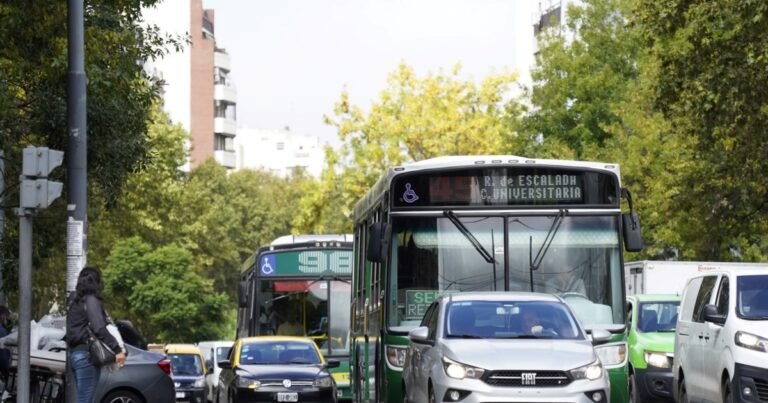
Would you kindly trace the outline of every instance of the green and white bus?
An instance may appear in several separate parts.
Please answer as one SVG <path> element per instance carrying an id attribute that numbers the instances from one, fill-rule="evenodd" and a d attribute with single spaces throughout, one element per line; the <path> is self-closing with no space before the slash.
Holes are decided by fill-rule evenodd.
<path id="1" fill-rule="evenodd" d="M 610 375 L 613 402 L 627 402 L 627 382 L 623 250 L 636 251 L 642 248 L 639 219 L 633 211 L 630 192 L 620 187 L 619 165 L 605 163 L 531 159 L 514 156 L 454 156 L 436 158 L 391 168 L 357 204 L 354 211 L 355 263 L 352 286 L 352 312 L 351 377 L 353 399 L 358 402 L 402 402 L 402 367 L 405 361 L 408 331 L 419 325 L 426 308 L 439 294 L 467 291 L 518 291 L 555 293 L 565 299 L 588 330 L 603 329 L 615 334 L 610 342 L 595 348 Z M 621 199 L 627 200 L 628 213 L 621 212 Z"/>
<path id="2" fill-rule="evenodd" d="M 353 260 L 353 237 L 349 234 L 336 235 L 307 235 L 285 236 L 276 239 L 269 245 L 261 247 L 241 266 L 237 328 L 237 338 L 265 335 L 306 336 L 315 340 L 325 357 L 340 361 L 342 365 L 332 370 L 341 399 L 350 399 L 349 376 L 349 345 L 351 284 Z"/>

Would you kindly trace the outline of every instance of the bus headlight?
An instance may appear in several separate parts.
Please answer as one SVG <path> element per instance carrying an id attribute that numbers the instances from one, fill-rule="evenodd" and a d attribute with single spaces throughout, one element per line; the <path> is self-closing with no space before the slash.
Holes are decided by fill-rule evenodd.
<path id="1" fill-rule="evenodd" d="M 584 379 L 591 380 L 596 380 L 603 376 L 603 370 L 602 365 L 599 360 L 588 365 L 578 368 L 574 369 L 570 371 L 572 376 L 576 380 Z"/>
<path id="2" fill-rule="evenodd" d="M 390 365 L 394 367 L 401 368 L 405 365 L 406 354 L 407 352 L 407 347 L 401 346 L 388 345 L 386 348 L 387 359 Z"/>
<path id="3" fill-rule="evenodd" d="M 462 379 L 466 378 L 475 379 L 480 379 L 483 375 L 485 370 L 483 369 L 470 366 L 454 361 L 443 356 L 443 363 L 446 374 L 450 377 L 457 379 Z"/>
<path id="4" fill-rule="evenodd" d="M 650 366 L 658 368 L 670 368 L 670 361 L 665 353 L 649 351 L 644 351 L 644 358 L 647 364 Z"/>
<path id="5" fill-rule="evenodd" d="M 600 361 L 604 366 L 609 367 L 619 366 L 623 365 L 627 357 L 626 352 L 627 348 L 626 343 L 622 342 L 623 343 L 616 343 L 600 345 L 595 347 L 595 351 Z"/>
<path id="6" fill-rule="evenodd" d="M 737 331 L 735 335 L 735 343 L 739 346 L 756 351 L 763 352 L 768 351 L 768 339 L 749 333 L 741 331 Z"/>

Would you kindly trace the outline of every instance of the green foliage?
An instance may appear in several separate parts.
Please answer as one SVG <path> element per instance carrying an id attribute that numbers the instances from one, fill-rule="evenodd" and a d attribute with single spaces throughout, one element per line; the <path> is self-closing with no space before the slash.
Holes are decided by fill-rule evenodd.
<path id="1" fill-rule="evenodd" d="M 154 249 L 137 238 L 130 238 L 115 244 L 104 272 L 106 297 L 114 316 L 122 316 L 130 318 L 149 340 L 160 342 L 190 342 L 226 337 L 227 298 L 224 294 L 214 292 L 210 281 L 206 280 L 192 270 L 193 258 L 190 252 L 178 246 L 168 245 Z"/>
<path id="2" fill-rule="evenodd" d="M 405 162 L 425 159 L 443 155 L 480 154 L 493 154 L 521 143 L 513 131 L 521 110 L 519 104 L 510 98 L 509 90 L 515 79 L 513 74 L 491 74 L 478 84 L 473 81 L 460 79 L 460 67 L 456 66 L 449 74 L 431 74 L 419 78 L 409 66 L 402 65 L 388 78 L 388 85 L 367 113 L 361 108 L 350 104 L 349 95 L 344 91 L 334 110 L 334 117 L 326 117 L 326 122 L 337 128 L 339 137 L 345 143 L 339 151 L 326 150 L 327 166 L 318 187 L 302 199 L 300 212 L 294 221 L 294 229 L 298 232 L 346 232 L 351 230 L 350 214 L 354 204 L 388 168 Z"/>
<path id="3" fill-rule="evenodd" d="M 765 259 L 768 254 L 765 234 L 768 230 L 768 183 L 763 177 L 768 168 L 768 93 L 764 90 L 768 84 L 768 17 L 768 3 L 760 1 L 725 1 L 717 2 L 676 0 L 663 2 L 637 0 L 636 14 L 646 42 L 659 66 L 659 79 L 655 82 L 652 102 L 671 122 L 674 131 L 692 145 L 693 160 L 677 176 L 677 185 L 687 190 L 678 194 L 674 201 L 685 214 L 680 217 L 680 228 L 684 233 L 683 245 L 693 258 L 733 260 L 732 249 L 740 249 L 744 259 Z"/>

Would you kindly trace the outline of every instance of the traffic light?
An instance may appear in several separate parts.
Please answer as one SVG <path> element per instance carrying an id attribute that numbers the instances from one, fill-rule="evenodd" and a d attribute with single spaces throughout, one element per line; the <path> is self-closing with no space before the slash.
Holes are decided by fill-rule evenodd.
<path id="1" fill-rule="evenodd" d="M 23 209 L 43 209 L 49 207 L 52 202 L 61 195 L 63 185 L 61 182 L 51 181 L 47 179 L 49 173 L 62 164 L 64 153 L 61 151 L 51 150 L 46 147 L 34 147 L 30 146 L 23 150 L 23 156 L 22 173 L 20 195 L 20 207 Z"/>

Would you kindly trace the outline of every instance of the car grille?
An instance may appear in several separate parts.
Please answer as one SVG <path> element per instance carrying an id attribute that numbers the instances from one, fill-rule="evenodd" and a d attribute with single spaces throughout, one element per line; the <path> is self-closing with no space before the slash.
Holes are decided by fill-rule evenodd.
<path id="1" fill-rule="evenodd" d="M 753 378 L 757 390 L 757 394 L 760 400 L 768 402 L 768 380 Z"/>
<path id="2" fill-rule="evenodd" d="M 572 381 L 565 372 L 559 371 L 537 371 L 533 370 L 527 371 L 513 370 L 515 371 L 508 370 L 504 371 L 494 371 L 487 375 L 483 380 L 488 384 L 494 386 L 517 387 L 557 387 L 567 385 Z"/>
<path id="3" fill-rule="evenodd" d="M 262 386 L 278 386 L 283 387 L 283 379 L 266 379 L 260 381 Z M 312 386 L 314 381 L 309 380 L 291 380 L 291 387 L 306 386 Z"/>

